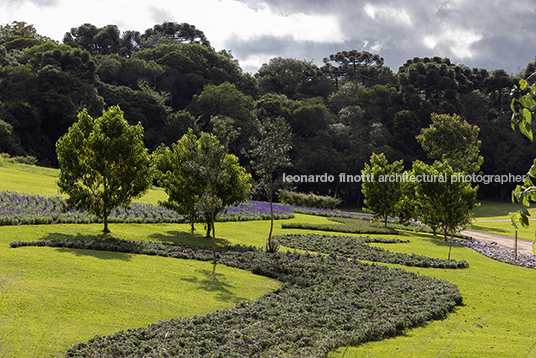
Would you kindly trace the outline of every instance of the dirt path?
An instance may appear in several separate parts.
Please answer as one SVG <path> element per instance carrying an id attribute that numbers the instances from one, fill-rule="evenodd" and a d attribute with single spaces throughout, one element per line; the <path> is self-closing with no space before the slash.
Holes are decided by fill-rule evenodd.
<path id="1" fill-rule="evenodd" d="M 492 242 L 509 249 L 514 251 L 515 245 L 515 239 L 511 237 L 500 235 L 480 232 L 469 230 L 465 230 L 460 233 L 463 235 L 471 237 L 476 240 Z M 517 239 L 517 247 L 518 253 L 521 253 L 529 255 L 533 255 L 532 241 L 527 240 L 523 239 Z"/>

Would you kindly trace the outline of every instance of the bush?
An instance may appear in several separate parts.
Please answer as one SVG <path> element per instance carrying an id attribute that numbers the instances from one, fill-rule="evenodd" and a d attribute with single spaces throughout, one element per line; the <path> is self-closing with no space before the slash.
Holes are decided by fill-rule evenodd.
<path id="1" fill-rule="evenodd" d="M 300 234 L 289 234 L 282 236 L 278 236 L 277 239 L 282 246 L 298 249 L 318 252 L 355 259 L 378 262 L 420 267 L 445 268 L 453 269 L 469 267 L 468 263 L 464 260 L 459 261 L 436 258 L 432 258 L 421 255 L 392 252 L 379 247 L 370 246 L 366 244 L 371 242 L 388 243 L 404 242 L 397 239 L 399 241 L 384 241 L 389 239 L 363 237 L 343 236 L 337 236 L 310 234 L 298 235 Z"/>
<path id="2" fill-rule="evenodd" d="M 33 156 L 15 156 L 17 157 L 13 157 L 12 159 L 14 162 L 23 164 L 34 165 L 37 163 L 37 158 L 36 158 Z"/>
<path id="3" fill-rule="evenodd" d="M 334 197 L 317 195 L 313 193 L 306 194 L 302 193 L 298 193 L 285 190 L 279 190 L 278 195 L 279 201 L 287 205 L 293 206 L 304 207 L 316 208 L 323 209 L 329 209 L 333 210 L 341 203 L 341 199 L 333 198 Z"/>

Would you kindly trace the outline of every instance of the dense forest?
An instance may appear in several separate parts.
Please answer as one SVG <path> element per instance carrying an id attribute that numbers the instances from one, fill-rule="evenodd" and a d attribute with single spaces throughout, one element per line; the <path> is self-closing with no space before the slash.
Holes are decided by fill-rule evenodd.
<path id="1" fill-rule="evenodd" d="M 351 50 L 326 55 L 323 66 L 292 58 L 273 58 L 254 74 L 244 73 L 230 51 L 215 51 L 202 31 L 186 23 L 164 22 L 144 31 L 121 31 L 114 24 L 100 28 L 90 24 L 84 24 L 67 32 L 61 44 L 37 33 L 32 25 L 22 22 L 0 25 L 0 151 L 15 156 L 35 156 L 41 165 L 57 166 L 55 143 L 77 119 L 77 114 L 84 108 L 95 118 L 108 106 L 119 105 L 130 124 L 141 123 L 145 131 L 145 143 L 151 152 L 162 144 L 170 146 L 192 128 L 197 132 L 210 130 L 210 116 L 221 115 L 232 117 L 241 134 L 230 146 L 246 168 L 250 163 L 243 153 L 261 118 L 282 116 L 291 126 L 293 132 L 292 167 L 284 170 L 286 174 L 359 174 L 372 153 L 384 153 L 390 161 L 402 159 L 408 169 L 414 160 L 430 161 L 415 138 L 431 122 L 431 113 L 455 114 L 480 128 L 481 155 L 485 158 L 481 170 L 484 174 L 525 174 L 536 156 L 536 146 L 511 129 L 510 93 L 513 85 L 533 72 L 536 62 L 528 64 L 524 72 L 513 76 L 500 69 L 489 71 L 453 63 L 447 58 L 411 58 L 394 73 L 379 55 Z M 297 191 L 338 196 L 351 205 L 363 201 L 359 184 L 341 183 L 337 180 L 327 183 L 296 183 Z M 508 197 L 515 184 L 480 184 L 479 197 Z"/>

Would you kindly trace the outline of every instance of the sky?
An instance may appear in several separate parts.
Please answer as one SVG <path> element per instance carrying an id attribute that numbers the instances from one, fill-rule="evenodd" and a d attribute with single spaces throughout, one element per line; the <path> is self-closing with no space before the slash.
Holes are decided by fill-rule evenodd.
<path id="1" fill-rule="evenodd" d="M 437 56 L 449 59 L 456 64 L 492 70 L 502 69 L 514 76 L 536 58 L 536 8 L 532 0 L 190 0 L 83 0 L 0 0 L 0 26 L 19 20 L 33 25 L 39 34 L 62 42 L 64 33 L 87 22 L 99 27 L 111 24 L 117 25 L 121 31 L 134 30 L 142 32 L 166 21 L 191 24 L 203 32 L 216 50 L 229 49 L 244 71 L 255 74 L 263 64 L 276 57 L 291 58 L 323 65 L 323 59 L 340 51 L 350 50 L 367 51 L 382 56 L 386 65 L 396 72 L 408 59 Z"/>

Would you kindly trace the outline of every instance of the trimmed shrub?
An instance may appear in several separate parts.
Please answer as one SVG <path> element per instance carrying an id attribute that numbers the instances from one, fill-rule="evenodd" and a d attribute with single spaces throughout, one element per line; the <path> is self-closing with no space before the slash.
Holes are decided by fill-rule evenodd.
<path id="1" fill-rule="evenodd" d="M 298 193 L 285 190 L 280 190 L 277 195 L 278 195 L 279 201 L 287 205 L 293 206 L 304 207 L 316 208 L 323 209 L 329 209 L 333 210 L 341 203 L 341 199 L 333 198 L 334 197 L 317 195 L 313 193 L 306 194 L 302 193 Z"/>

